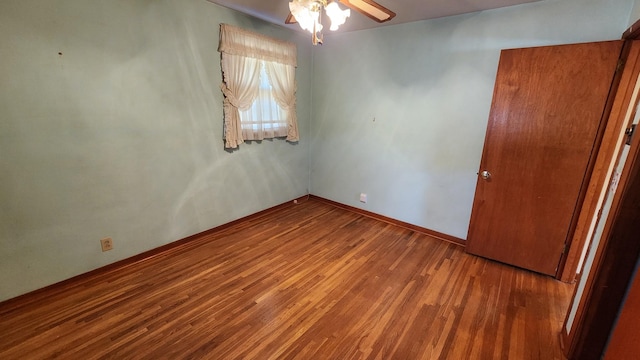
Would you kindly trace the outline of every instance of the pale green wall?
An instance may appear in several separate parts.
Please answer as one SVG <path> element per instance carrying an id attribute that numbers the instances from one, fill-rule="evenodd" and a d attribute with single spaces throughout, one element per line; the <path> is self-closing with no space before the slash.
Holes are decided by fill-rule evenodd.
<path id="1" fill-rule="evenodd" d="M 546 0 L 519 6 L 459 16 L 385 27 L 373 30 L 325 36 L 325 45 L 314 53 L 312 142 L 311 149 L 311 192 L 316 195 L 460 238 L 466 237 L 500 50 L 510 48 L 618 39 L 628 24 L 632 0 Z M 368 204 L 359 203 L 360 192 L 368 193 Z"/>
<path id="2" fill-rule="evenodd" d="M 629 26 L 634 25 L 636 21 L 640 20 L 640 0 L 633 0 L 633 5 L 631 13 L 629 18 L 629 22 L 628 24 Z"/>
<path id="3" fill-rule="evenodd" d="M 70 0 L 1 0 L 0 13 L 0 300 L 10 298 L 214 227 L 308 193 L 308 155 L 312 50 L 307 37 L 201 0 L 124 0 L 102 1 Z M 264 34 L 298 43 L 298 111 L 301 140 L 296 146 L 280 140 L 242 145 L 239 151 L 229 153 L 223 150 L 220 55 L 217 51 L 220 22 L 238 25 Z M 113 237 L 116 249 L 105 253 L 100 252 L 99 238 Z"/>

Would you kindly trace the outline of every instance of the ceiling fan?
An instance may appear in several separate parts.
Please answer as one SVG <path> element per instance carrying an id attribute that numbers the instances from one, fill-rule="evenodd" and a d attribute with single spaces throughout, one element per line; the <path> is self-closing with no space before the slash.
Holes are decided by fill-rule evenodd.
<path id="1" fill-rule="evenodd" d="M 289 2 L 290 12 L 284 23 L 288 24 L 299 23 L 302 28 L 312 33 L 312 41 L 313 45 L 322 44 L 322 32 L 323 27 L 321 23 L 322 15 L 322 9 L 330 19 L 331 23 L 330 30 L 334 31 L 338 29 L 339 25 L 342 25 L 350 15 L 350 10 L 351 9 L 355 10 L 377 22 L 382 23 L 390 20 L 396 16 L 394 12 L 372 0 L 339 0 L 339 2 L 350 8 L 343 11 L 339 6 L 337 0 L 293 0 Z"/>

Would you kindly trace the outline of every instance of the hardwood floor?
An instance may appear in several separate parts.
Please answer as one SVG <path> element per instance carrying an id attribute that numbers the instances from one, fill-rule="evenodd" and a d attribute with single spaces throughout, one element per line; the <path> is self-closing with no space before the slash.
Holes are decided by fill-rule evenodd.
<path id="1" fill-rule="evenodd" d="M 550 278 L 466 254 L 462 247 L 341 209 L 312 199 L 232 226 L 145 261 L 87 278 L 67 286 L 62 290 L 42 293 L 17 305 L 0 306 L 0 359 L 333 359 L 563 359 L 558 338 L 573 287 Z"/>

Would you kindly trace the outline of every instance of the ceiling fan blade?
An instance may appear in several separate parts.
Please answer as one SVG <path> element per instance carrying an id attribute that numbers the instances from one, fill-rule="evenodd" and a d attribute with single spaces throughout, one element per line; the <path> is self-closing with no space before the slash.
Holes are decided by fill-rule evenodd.
<path id="1" fill-rule="evenodd" d="M 290 12 L 287 17 L 285 21 L 285 24 L 293 24 L 297 23 L 296 19 L 295 18 L 291 12 Z"/>
<path id="2" fill-rule="evenodd" d="M 347 6 L 380 23 L 382 23 L 390 20 L 397 15 L 392 11 L 372 0 L 339 0 L 339 2 Z"/>

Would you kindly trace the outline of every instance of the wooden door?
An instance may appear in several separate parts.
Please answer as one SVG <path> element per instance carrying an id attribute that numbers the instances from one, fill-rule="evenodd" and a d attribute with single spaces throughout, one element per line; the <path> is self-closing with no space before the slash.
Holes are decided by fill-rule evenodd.
<path id="1" fill-rule="evenodd" d="M 622 48 L 622 41 L 604 42 L 503 50 L 500 59 L 487 131 L 476 189 L 466 247 L 467 252 L 552 276 L 556 273 L 581 195 L 583 186 L 588 180 L 587 172 L 602 124 L 603 114 Z"/>

